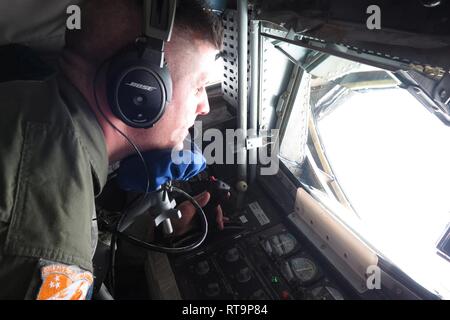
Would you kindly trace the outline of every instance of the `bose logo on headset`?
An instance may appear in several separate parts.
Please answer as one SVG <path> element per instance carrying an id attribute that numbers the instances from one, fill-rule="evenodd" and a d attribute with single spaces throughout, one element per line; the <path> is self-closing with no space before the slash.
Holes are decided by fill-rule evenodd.
<path id="1" fill-rule="evenodd" d="M 151 92 L 153 92 L 157 88 L 146 85 L 134 82 L 129 82 L 131 83 L 126 83 L 127 86 L 129 86 L 144 90 Z"/>
<path id="2" fill-rule="evenodd" d="M 176 0 L 143 0 L 144 15 L 143 26 L 143 35 L 137 38 L 134 43 L 127 46 L 112 58 L 107 73 L 107 92 L 109 105 L 114 115 L 128 125 L 132 127 L 145 129 L 151 127 L 163 116 L 166 106 L 170 103 L 172 95 L 172 80 L 167 66 L 164 59 L 164 45 L 170 38 L 176 13 Z"/>

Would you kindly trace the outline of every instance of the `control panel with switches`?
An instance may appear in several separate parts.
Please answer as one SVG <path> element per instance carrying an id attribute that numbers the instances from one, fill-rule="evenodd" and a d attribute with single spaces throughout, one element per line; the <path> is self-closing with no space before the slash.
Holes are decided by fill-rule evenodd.
<path id="1" fill-rule="evenodd" d="M 321 263 L 308 251 L 308 245 L 303 245 L 283 224 L 277 224 L 266 229 L 243 235 L 217 243 L 209 243 L 210 247 L 195 253 L 183 256 L 172 257 L 171 261 L 173 269 L 181 295 L 184 299 L 200 299 L 213 300 L 217 299 L 232 300 L 285 300 L 298 299 L 341 300 L 347 298 L 356 298 L 344 286 L 333 279 L 333 274 L 322 267 Z"/>

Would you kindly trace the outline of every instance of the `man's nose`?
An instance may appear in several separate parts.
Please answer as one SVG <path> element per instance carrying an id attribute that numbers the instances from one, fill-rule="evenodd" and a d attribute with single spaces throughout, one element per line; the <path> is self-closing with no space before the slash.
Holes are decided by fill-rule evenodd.
<path id="1" fill-rule="evenodd" d="M 209 113 L 210 112 L 210 108 L 209 104 L 208 97 L 205 91 L 200 102 L 199 103 L 197 107 L 197 114 L 200 115 L 205 115 Z"/>

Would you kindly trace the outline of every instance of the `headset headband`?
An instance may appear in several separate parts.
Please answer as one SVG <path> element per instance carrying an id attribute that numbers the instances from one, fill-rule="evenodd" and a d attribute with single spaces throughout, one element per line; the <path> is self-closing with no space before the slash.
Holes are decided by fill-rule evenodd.
<path id="1" fill-rule="evenodd" d="M 155 61 L 159 62 L 160 67 L 162 67 L 164 63 L 164 44 L 170 40 L 174 23 L 176 10 L 177 0 L 144 0 L 144 15 L 143 34 L 147 41 L 147 44 L 150 48 L 158 53 L 158 57 Z"/>

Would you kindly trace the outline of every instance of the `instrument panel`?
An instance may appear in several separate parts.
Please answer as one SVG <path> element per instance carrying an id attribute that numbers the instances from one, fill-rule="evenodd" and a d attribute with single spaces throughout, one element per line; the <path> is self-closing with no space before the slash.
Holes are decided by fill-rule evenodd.
<path id="1" fill-rule="evenodd" d="M 266 199 L 252 199 L 243 210 L 231 215 L 230 220 L 247 221 L 248 225 L 244 224 L 244 228 L 230 233 L 225 229 L 222 234 L 215 234 L 208 238 L 204 247 L 192 253 L 171 257 L 171 263 L 182 299 L 221 300 L 340 300 L 357 298 L 347 285 L 335 280 L 336 274 L 313 251 L 310 244 L 299 236 L 297 230 L 290 229 L 280 220 L 280 216 L 275 214 L 276 210 Z"/>

